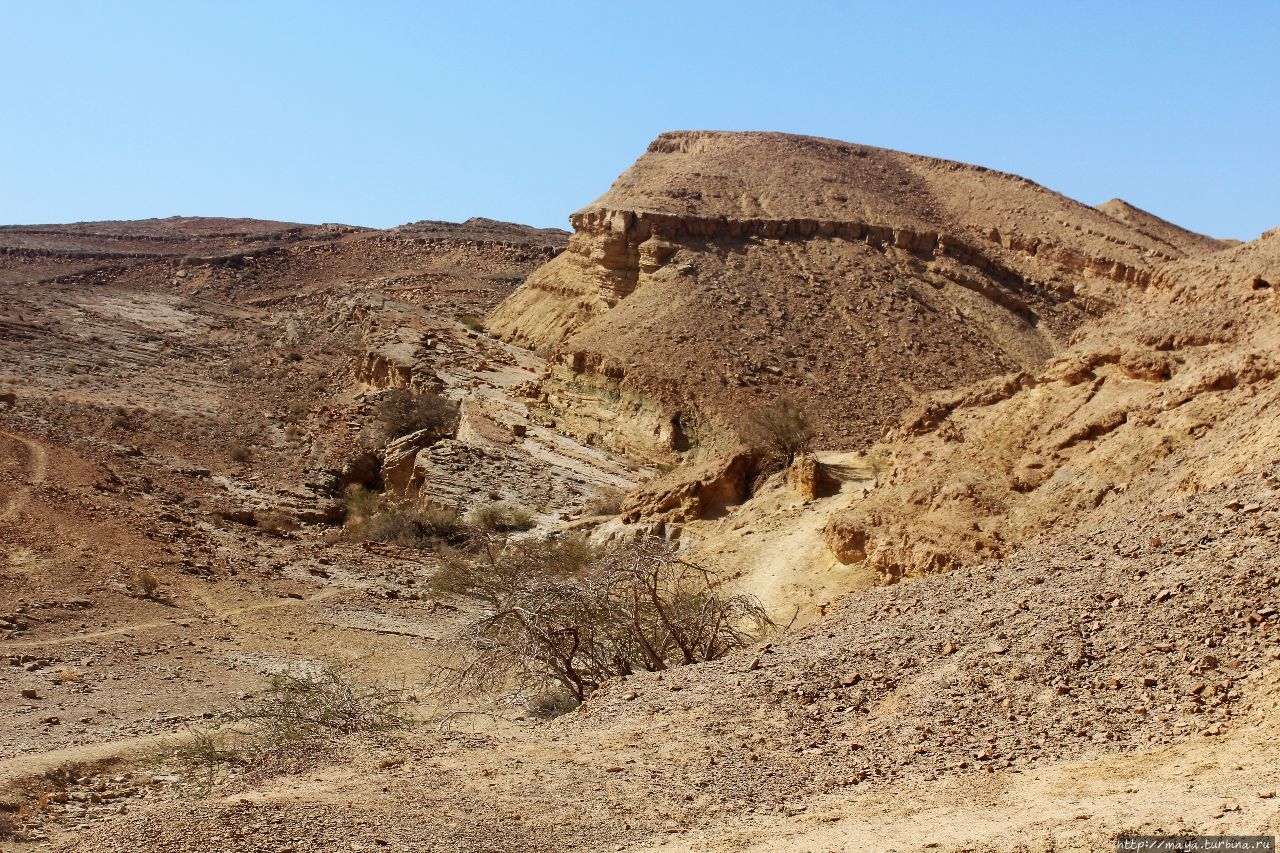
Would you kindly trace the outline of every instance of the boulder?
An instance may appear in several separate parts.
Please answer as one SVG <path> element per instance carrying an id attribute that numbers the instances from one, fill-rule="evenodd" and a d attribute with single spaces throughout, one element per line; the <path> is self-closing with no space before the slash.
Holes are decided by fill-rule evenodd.
<path id="1" fill-rule="evenodd" d="M 682 522 L 714 517 L 722 513 L 729 506 L 741 503 L 747 498 L 750 480 L 757 471 L 760 462 L 755 453 L 744 450 L 700 465 L 674 471 L 669 475 L 640 488 L 627 497 L 620 510 L 620 516 L 625 523 L 633 523 L 642 519 Z"/>
<path id="2" fill-rule="evenodd" d="M 418 454 L 437 440 L 438 436 L 434 431 L 425 429 L 408 434 L 389 442 L 384 451 L 381 471 L 386 490 L 398 494 L 407 494 L 414 488 L 415 465 Z"/>
<path id="3" fill-rule="evenodd" d="M 839 483 L 811 452 L 798 454 L 787 472 L 788 486 L 801 495 L 806 501 L 831 494 L 839 490 Z"/>

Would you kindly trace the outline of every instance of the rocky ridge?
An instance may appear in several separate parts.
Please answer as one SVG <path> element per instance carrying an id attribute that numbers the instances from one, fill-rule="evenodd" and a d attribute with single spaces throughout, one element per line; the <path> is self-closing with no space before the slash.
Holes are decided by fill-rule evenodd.
<path id="1" fill-rule="evenodd" d="M 782 393 L 809 402 L 828 446 L 863 446 L 918 393 L 960 385 L 1016 367 L 1034 371 L 1084 319 L 1107 309 L 1125 288 L 1147 286 L 1160 263 L 1220 246 L 1213 241 L 1170 243 L 1018 177 L 976 167 L 839 142 L 778 134 L 681 132 L 662 135 L 604 196 L 570 217 L 574 230 L 567 250 L 535 273 L 486 320 L 491 331 L 511 341 L 547 350 L 552 365 L 538 401 L 567 431 L 624 452 L 662 460 L 699 445 L 723 448 L 746 410 Z"/>

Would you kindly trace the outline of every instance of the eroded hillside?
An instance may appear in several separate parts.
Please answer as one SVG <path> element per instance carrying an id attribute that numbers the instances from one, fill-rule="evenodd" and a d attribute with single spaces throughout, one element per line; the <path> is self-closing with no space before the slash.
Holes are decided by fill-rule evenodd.
<path id="1" fill-rule="evenodd" d="M 1169 240 L 1014 176 L 977 167 L 829 140 L 778 134 L 687 132 L 663 134 L 605 195 L 570 217 L 575 230 L 567 250 L 533 276 L 487 320 L 490 329 L 505 339 L 546 350 L 553 365 L 539 401 L 572 433 L 630 453 L 663 458 L 695 446 L 728 444 L 746 411 L 783 394 L 808 406 L 826 447 L 858 448 L 879 437 L 883 425 L 922 394 L 1017 370 L 1037 370 L 1086 318 L 1105 312 L 1127 285 L 1146 284 L 1162 262 L 1219 247 L 1215 240 Z"/>
<path id="2" fill-rule="evenodd" d="M 39 228 L 62 243 L 10 228 L 0 340 L 7 381 L 0 391 L 0 596 L 6 652 L 1 814 L 29 848 L 69 851 L 190 850 L 1103 850 L 1122 832 L 1276 833 L 1280 825 L 1276 716 L 1280 669 L 1280 233 L 1239 246 L 1194 234 L 1118 201 L 1093 209 L 1009 174 L 850 144 L 774 134 L 664 133 L 603 198 L 574 216 L 572 237 L 495 222 L 417 223 L 388 231 L 197 220 Z M 773 632 L 719 659 L 615 675 L 580 704 L 542 695 L 480 705 L 432 694 L 453 631 L 492 605 L 431 586 L 444 567 L 540 541 L 573 545 L 578 534 L 615 547 L 656 534 L 678 545 L 678 560 L 764 602 Z M 400 683 L 413 725 L 340 736 L 262 761 L 218 754 L 214 740 L 226 710 L 262 694 L 264 675 L 344 660 L 362 680 Z M 442 510 L 493 507 L 522 507 L 532 528 L 450 549 L 449 533 L 381 542 L 352 522 L 385 501 L 427 520 Z M 817 433 L 786 470 L 764 468 L 735 435 L 743 412 L 785 394 L 811 414 Z M 449 416 L 393 438 L 376 430 L 397 390 L 446 397 Z M 128 244 L 129 257 L 99 256 L 105 241 Z M 159 745 L 194 744 L 183 762 Z M 587 568 L 553 576 L 570 586 Z"/>
<path id="3" fill-rule="evenodd" d="M 41 774 L 142 750 L 259 686 L 264 674 L 304 660 L 365 659 L 378 677 L 418 678 L 431 653 L 422 645 L 448 621 L 417 589 L 435 558 L 402 535 L 349 536 L 352 489 L 405 507 L 406 519 L 429 507 L 459 514 L 500 501 L 529 513 L 532 525 L 558 524 L 600 491 L 633 485 L 638 469 L 534 424 L 512 389 L 535 379 L 543 365 L 534 355 L 484 338 L 471 328 L 530 271 L 560 250 L 565 235 L 494 222 L 418 223 L 390 231 L 185 219 L 5 229 L 0 338 L 0 621 L 5 654 L 0 774 L 11 797 L 3 808 L 30 808 Z M 418 432 L 388 441 L 375 430 L 380 403 L 396 390 L 439 394 L 457 403 L 458 420 L 445 434 Z M 111 812 L 73 804 L 28 813 L 33 840 Z"/>

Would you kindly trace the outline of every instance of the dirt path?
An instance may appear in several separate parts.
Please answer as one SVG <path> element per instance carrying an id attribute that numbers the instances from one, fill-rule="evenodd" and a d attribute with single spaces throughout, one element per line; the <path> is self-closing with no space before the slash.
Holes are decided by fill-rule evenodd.
<path id="1" fill-rule="evenodd" d="M 0 760 L 0 787 L 71 764 L 86 764 L 141 755 L 162 745 L 190 737 L 185 733 L 177 732 L 140 736 L 73 746 L 25 754 Z"/>
<path id="2" fill-rule="evenodd" d="M 24 447 L 26 451 L 27 459 L 25 479 L 28 486 L 18 488 L 0 513 L 0 521 L 14 516 L 29 501 L 30 487 L 43 482 L 47 474 L 47 454 L 43 446 L 34 441 L 6 431 L 0 431 L 1 436 Z"/>
<path id="3" fill-rule="evenodd" d="M 196 594 L 211 612 L 208 616 L 201 614 L 135 623 L 98 631 L 40 640 L 29 640 L 6 643 L 5 647 L 9 649 L 38 648 L 64 645 L 95 640 L 108 637 L 175 626 L 184 625 L 193 619 L 210 618 L 224 619 L 240 614 L 280 608 L 298 606 L 323 600 L 338 594 L 341 590 L 334 588 L 328 588 L 311 596 L 298 599 L 290 598 L 279 599 L 241 606 L 219 611 L 213 598 L 203 593 Z"/>
<path id="4" fill-rule="evenodd" d="M 195 590 L 194 594 L 211 612 L 212 618 L 225 619 L 242 614 L 319 602 L 340 594 L 343 590 L 336 587 L 328 587 L 318 592 L 301 598 L 284 598 L 221 609 L 221 605 L 207 590 Z"/>

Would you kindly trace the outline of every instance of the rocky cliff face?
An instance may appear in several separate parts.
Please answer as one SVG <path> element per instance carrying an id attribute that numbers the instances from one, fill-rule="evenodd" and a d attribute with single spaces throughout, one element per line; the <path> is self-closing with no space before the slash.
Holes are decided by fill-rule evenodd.
<path id="1" fill-rule="evenodd" d="M 1149 289 L 1079 335 L 1081 339 L 1034 374 L 1023 372 L 925 400 L 909 411 L 877 453 L 886 460 L 883 484 L 866 499 L 831 517 L 826 526 L 826 540 L 836 559 L 874 569 L 884 582 L 928 574 L 1004 555 L 1043 532 L 1091 518 L 1140 516 L 1153 501 L 1179 498 L 1256 474 L 1280 459 L 1280 435 L 1271 426 L 1280 415 L 1280 358 L 1280 303 L 1270 282 L 1280 278 L 1280 232 L 1205 259 L 1187 259 L 1158 270 Z"/>
<path id="2" fill-rule="evenodd" d="M 749 409 L 779 394 L 803 398 L 828 446 L 864 444 L 921 393 L 1042 364 L 1084 317 L 1104 311 L 1130 288 L 1147 286 L 1156 267 L 1196 248 L 1153 237 L 1103 212 L 1078 204 L 1021 178 L 975 167 L 838 142 L 774 134 L 664 133 L 604 197 L 570 217 L 574 230 L 567 250 L 537 271 L 487 319 L 488 329 L 508 340 L 544 351 L 553 365 L 541 384 L 540 403 L 565 429 L 619 451 L 660 460 L 700 445 L 725 445 Z"/>

